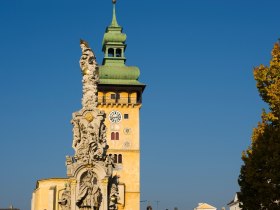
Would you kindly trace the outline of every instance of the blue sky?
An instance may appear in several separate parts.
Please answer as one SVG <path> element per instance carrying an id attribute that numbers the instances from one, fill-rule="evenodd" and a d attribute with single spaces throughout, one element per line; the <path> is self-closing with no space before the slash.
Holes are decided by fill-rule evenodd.
<path id="1" fill-rule="evenodd" d="M 190 1 L 186 0 L 161 1 L 157 0 L 119 0 L 117 6 L 117 19 L 127 35 L 127 65 L 135 65 L 140 67 L 141 71 L 140 81 L 148 85 L 143 96 L 143 106 L 141 112 L 141 199 L 150 201 L 156 210 L 156 200 L 160 210 L 177 208 L 191 210 L 200 202 L 206 202 L 219 208 L 226 205 L 238 190 L 237 180 L 241 163 L 241 152 L 249 146 L 252 129 L 260 119 L 261 108 L 266 107 L 258 95 L 252 72 L 254 66 L 269 63 L 271 49 L 280 36 L 279 17 L 280 1 L 240 0 L 231 1 L 213 0 Z M 95 52 L 100 64 L 102 60 L 101 44 L 105 28 L 111 23 L 112 9 L 111 0 L 93 1 L 58 0 L 40 1 L 1 0 L 0 6 L 0 97 L 0 138 L 1 144 L 0 207 L 6 207 L 11 204 L 23 210 L 30 209 L 31 194 L 38 179 L 66 176 L 65 156 L 74 154 L 71 146 L 72 140 L 71 113 L 81 108 L 81 78 L 79 66 L 80 51 L 79 38 L 87 40 Z M 141 207 L 147 204 L 143 202 Z"/>

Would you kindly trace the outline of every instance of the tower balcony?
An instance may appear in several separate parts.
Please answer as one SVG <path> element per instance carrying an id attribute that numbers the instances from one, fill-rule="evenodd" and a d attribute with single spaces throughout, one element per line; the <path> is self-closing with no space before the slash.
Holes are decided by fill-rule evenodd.
<path id="1" fill-rule="evenodd" d="M 113 97 L 99 96 L 98 99 L 98 105 L 137 105 L 141 104 L 141 100 L 136 97 Z"/>

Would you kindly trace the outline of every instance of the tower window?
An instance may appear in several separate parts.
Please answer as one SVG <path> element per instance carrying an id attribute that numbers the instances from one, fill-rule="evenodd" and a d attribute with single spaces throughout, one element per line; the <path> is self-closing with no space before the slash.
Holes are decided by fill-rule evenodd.
<path id="1" fill-rule="evenodd" d="M 116 132 L 115 135 L 115 140 L 119 140 L 119 132 Z"/>
<path id="2" fill-rule="evenodd" d="M 111 132 L 111 140 L 119 140 L 119 132 Z"/>
<path id="3" fill-rule="evenodd" d="M 118 156 L 118 163 L 122 163 L 122 155 L 120 153 Z"/>
<path id="4" fill-rule="evenodd" d="M 114 163 L 117 163 L 118 159 L 116 158 L 118 158 L 117 154 L 114 154 Z"/>
<path id="5" fill-rule="evenodd" d="M 129 119 L 129 114 L 124 114 L 124 119 Z"/>
<path id="6" fill-rule="evenodd" d="M 114 57 L 114 49 L 113 48 L 109 48 L 108 51 L 108 57 Z"/>
<path id="7" fill-rule="evenodd" d="M 122 50 L 118 48 L 117 50 L 116 48 L 116 57 L 122 57 Z"/>
<path id="8" fill-rule="evenodd" d="M 115 140 L 116 138 L 115 132 L 112 132 L 111 135 L 111 140 Z"/>
<path id="9" fill-rule="evenodd" d="M 112 159 L 113 157 L 114 163 L 118 163 L 121 164 L 122 162 L 122 155 L 120 154 L 109 154 L 110 157 L 111 155 Z"/>

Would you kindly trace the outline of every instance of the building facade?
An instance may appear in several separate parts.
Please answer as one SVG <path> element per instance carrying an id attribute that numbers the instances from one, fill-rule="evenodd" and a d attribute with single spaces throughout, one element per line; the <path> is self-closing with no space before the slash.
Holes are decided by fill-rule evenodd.
<path id="1" fill-rule="evenodd" d="M 241 210 L 241 208 L 239 206 L 240 203 L 238 199 L 238 194 L 240 193 L 237 192 L 234 197 L 232 201 L 230 201 L 227 205 L 229 206 L 229 210 Z"/>
<path id="2" fill-rule="evenodd" d="M 122 27 L 118 25 L 116 15 L 115 1 L 113 1 L 113 16 L 111 24 L 107 27 L 103 38 L 102 49 L 104 53 L 104 58 L 101 66 L 97 66 L 94 55 L 86 42 L 81 41 L 82 55 L 80 61 L 83 77 L 83 97 L 82 102 L 83 108 L 77 112 L 73 113 L 73 142 L 72 146 L 75 151 L 75 156 L 67 156 L 66 164 L 67 166 L 67 178 L 54 178 L 38 180 L 32 196 L 32 210 L 107 210 L 109 209 L 140 210 L 140 128 L 139 123 L 140 109 L 142 105 L 142 94 L 146 85 L 139 82 L 140 71 L 138 67 L 126 65 L 125 51 L 126 47 L 126 34 L 123 33 Z"/>

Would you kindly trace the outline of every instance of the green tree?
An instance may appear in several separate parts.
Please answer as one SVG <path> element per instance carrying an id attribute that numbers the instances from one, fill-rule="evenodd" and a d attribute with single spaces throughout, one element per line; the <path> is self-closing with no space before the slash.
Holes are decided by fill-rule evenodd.
<path id="1" fill-rule="evenodd" d="M 239 199 L 243 210 L 253 210 L 264 209 L 269 210 L 280 209 L 280 48 L 278 43 L 276 43 L 272 51 L 272 57 L 269 67 L 262 65 L 254 69 L 254 77 L 257 83 L 258 90 L 261 97 L 268 105 L 268 111 L 263 110 L 261 118 L 262 118 L 257 127 L 253 129 L 251 144 L 247 150 L 243 152 L 242 159 L 244 163 L 241 167 L 238 183 L 239 183 L 241 192 L 239 195 Z"/>

